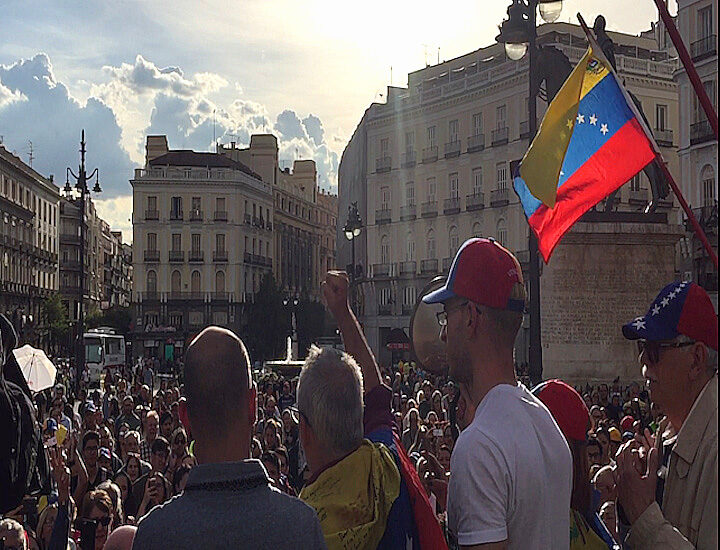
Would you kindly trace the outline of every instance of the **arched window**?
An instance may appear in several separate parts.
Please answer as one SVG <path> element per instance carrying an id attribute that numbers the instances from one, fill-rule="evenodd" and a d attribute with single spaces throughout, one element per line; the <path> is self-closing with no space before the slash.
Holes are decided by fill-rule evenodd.
<path id="1" fill-rule="evenodd" d="M 450 256 L 452 259 L 455 255 L 459 247 L 459 241 L 458 230 L 456 226 L 451 226 L 449 230 L 449 248 Z"/>
<path id="2" fill-rule="evenodd" d="M 216 274 L 215 286 L 215 290 L 217 293 L 221 293 L 225 292 L 225 275 L 224 271 L 217 271 Z"/>
<path id="3" fill-rule="evenodd" d="M 174 270 L 171 275 L 171 293 L 180 293 L 182 286 L 182 280 L 180 271 Z"/>
<path id="4" fill-rule="evenodd" d="M 702 206 L 710 206 L 714 205 L 717 195 L 715 187 L 716 185 L 714 170 L 711 165 L 705 165 L 701 172 L 702 198 Z"/>
<path id="5" fill-rule="evenodd" d="M 473 237 L 480 237 L 482 236 L 481 225 L 478 221 L 473 224 L 472 233 Z"/>
<path id="6" fill-rule="evenodd" d="M 427 243 L 427 259 L 436 259 L 437 255 L 436 250 L 436 244 L 434 231 L 432 228 L 428 230 L 426 237 Z"/>
<path id="7" fill-rule="evenodd" d="M 196 270 L 191 273 L 191 293 L 199 293 L 201 290 L 201 276 L 199 271 Z"/>
<path id="8" fill-rule="evenodd" d="M 412 231 L 407 231 L 406 252 L 406 261 L 415 261 L 415 242 L 414 237 Z"/>
<path id="9" fill-rule="evenodd" d="M 380 249 L 381 263 L 385 264 L 390 262 L 390 246 L 389 239 L 387 235 L 383 235 L 381 238 L 381 245 Z"/>
<path id="10" fill-rule="evenodd" d="M 497 223 L 496 237 L 498 242 L 504 246 L 508 245 L 507 244 L 507 226 L 506 222 L 504 218 L 500 218 Z"/>
<path id="11" fill-rule="evenodd" d="M 147 271 L 146 280 L 146 288 L 147 292 L 157 292 L 157 273 L 153 270 Z"/>

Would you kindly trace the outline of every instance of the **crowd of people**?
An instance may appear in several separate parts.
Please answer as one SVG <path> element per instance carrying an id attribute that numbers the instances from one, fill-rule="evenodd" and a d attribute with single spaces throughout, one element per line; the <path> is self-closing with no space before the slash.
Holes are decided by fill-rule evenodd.
<path id="1" fill-rule="evenodd" d="M 694 284 L 674 283 L 662 290 L 646 315 L 621 327 L 626 338 L 638 341 L 639 373 L 647 382 L 584 384 L 574 387 L 554 379 L 529 390 L 511 354 L 526 298 L 516 259 L 491 239 L 472 239 L 461 246 L 446 285 L 423 300 L 445 306 L 438 317 L 440 336 L 446 344 L 450 371 L 441 375 L 423 371 L 410 362 L 379 366 L 349 305 L 347 276 L 330 271 L 323 286 L 324 298 L 342 333 L 345 351 L 312 347 L 299 376 L 290 378 L 272 371 L 254 375 L 241 337 L 218 327 L 208 327 L 191 342 L 175 376 L 157 377 L 157 364 L 141 359 L 131 368 L 106 371 L 99 388 L 71 387 L 72 377 L 61 369 L 56 387 L 35 395 L 36 417 L 43 434 L 53 477 L 51 494 L 29 495 L 0 521 L 0 536 L 5 548 L 39 549 L 92 548 L 460 548 L 481 546 L 491 548 L 717 548 L 717 318 L 704 291 Z"/>

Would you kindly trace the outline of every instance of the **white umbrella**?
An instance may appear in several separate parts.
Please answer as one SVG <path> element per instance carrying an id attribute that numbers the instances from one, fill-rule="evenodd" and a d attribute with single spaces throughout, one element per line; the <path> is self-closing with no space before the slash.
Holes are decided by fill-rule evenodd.
<path id="1" fill-rule="evenodd" d="M 55 366 L 48 358 L 43 350 L 34 348 L 29 345 L 25 345 L 21 347 L 13 350 L 16 359 L 28 384 L 31 391 L 38 392 L 51 387 L 54 385 L 57 371 Z"/>

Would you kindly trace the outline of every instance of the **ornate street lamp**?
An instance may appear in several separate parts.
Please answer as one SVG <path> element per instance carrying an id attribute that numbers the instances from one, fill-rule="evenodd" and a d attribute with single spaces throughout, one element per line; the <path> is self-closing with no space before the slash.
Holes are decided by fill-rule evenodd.
<path id="1" fill-rule="evenodd" d="M 562 7 L 562 0 L 514 0 L 507 10 L 508 19 L 502 22 L 496 42 L 504 44 L 507 57 L 513 60 L 521 60 L 529 50 L 529 84 L 528 117 L 529 143 L 533 139 L 537 131 L 537 118 L 536 93 L 533 93 L 533 83 L 535 79 L 537 49 L 536 45 L 537 31 L 537 12 L 538 6 L 541 18 L 547 22 L 553 22 L 559 17 Z M 530 325 L 529 368 L 531 382 L 534 386 L 542 380 L 542 360 L 540 302 L 540 264 L 536 234 L 531 230 L 529 234 L 529 303 Z"/>
<path id="2" fill-rule="evenodd" d="M 355 308 L 355 285 L 356 271 L 355 248 L 355 241 L 360 235 L 364 226 L 357 207 L 357 202 L 353 202 L 348 208 L 348 218 L 344 228 L 344 232 L 347 239 L 351 242 L 352 258 L 352 267 L 350 275 L 351 295 L 351 304 L 354 310 Z"/>
<path id="3" fill-rule="evenodd" d="M 64 190 L 69 199 L 72 192 L 69 180 L 71 176 L 75 181 L 75 188 L 80 194 L 80 271 L 79 290 L 78 333 L 76 342 L 78 363 L 76 367 L 76 384 L 79 384 L 85 364 L 84 329 L 84 298 L 85 276 L 85 241 L 87 228 L 86 215 L 86 199 L 90 194 L 87 184 L 88 179 L 95 177 L 95 184 L 92 190 L 95 193 L 100 193 L 101 189 L 99 185 L 99 172 L 97 167 L 88 175 L 86 171 L 85 162 L 86 149 L 85 144 L 85 134 L 83 128 L 81 136 L 81 159 L 77 175 L 67 166 L 66 171 L 66 182 Z"/>

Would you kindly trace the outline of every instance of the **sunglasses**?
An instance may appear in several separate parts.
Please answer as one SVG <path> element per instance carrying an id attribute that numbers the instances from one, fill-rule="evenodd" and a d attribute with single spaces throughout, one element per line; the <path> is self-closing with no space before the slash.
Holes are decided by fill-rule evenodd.
<path id="1" fill-rule="evenodd" d="M 685 347 L 696 344 L 694 341 L 686 342 L 676 342 L 672 343 L 664 342 L 659 342 L 643 340 L 637 340 L 638 356 L 640 357 L 644 353 L 650 364 L 657 364 L 660 359 L 660 355 L 661 351 L 669 349 Z"/>
<path id="2" fill-rule="evenodd" d="M 447 318 L 449 313 L 457 309 L 459 309 L 472 302 L 468 300 L 460 303 L 455 306 L 450 308 L 446 307 L 443 311 L 436 313 L 437 320 L 439 325 L 443 327 L 447 326 Z M 478 312 L 479 313 L 481 312 L 477 305 L 473 304 Z"/>

